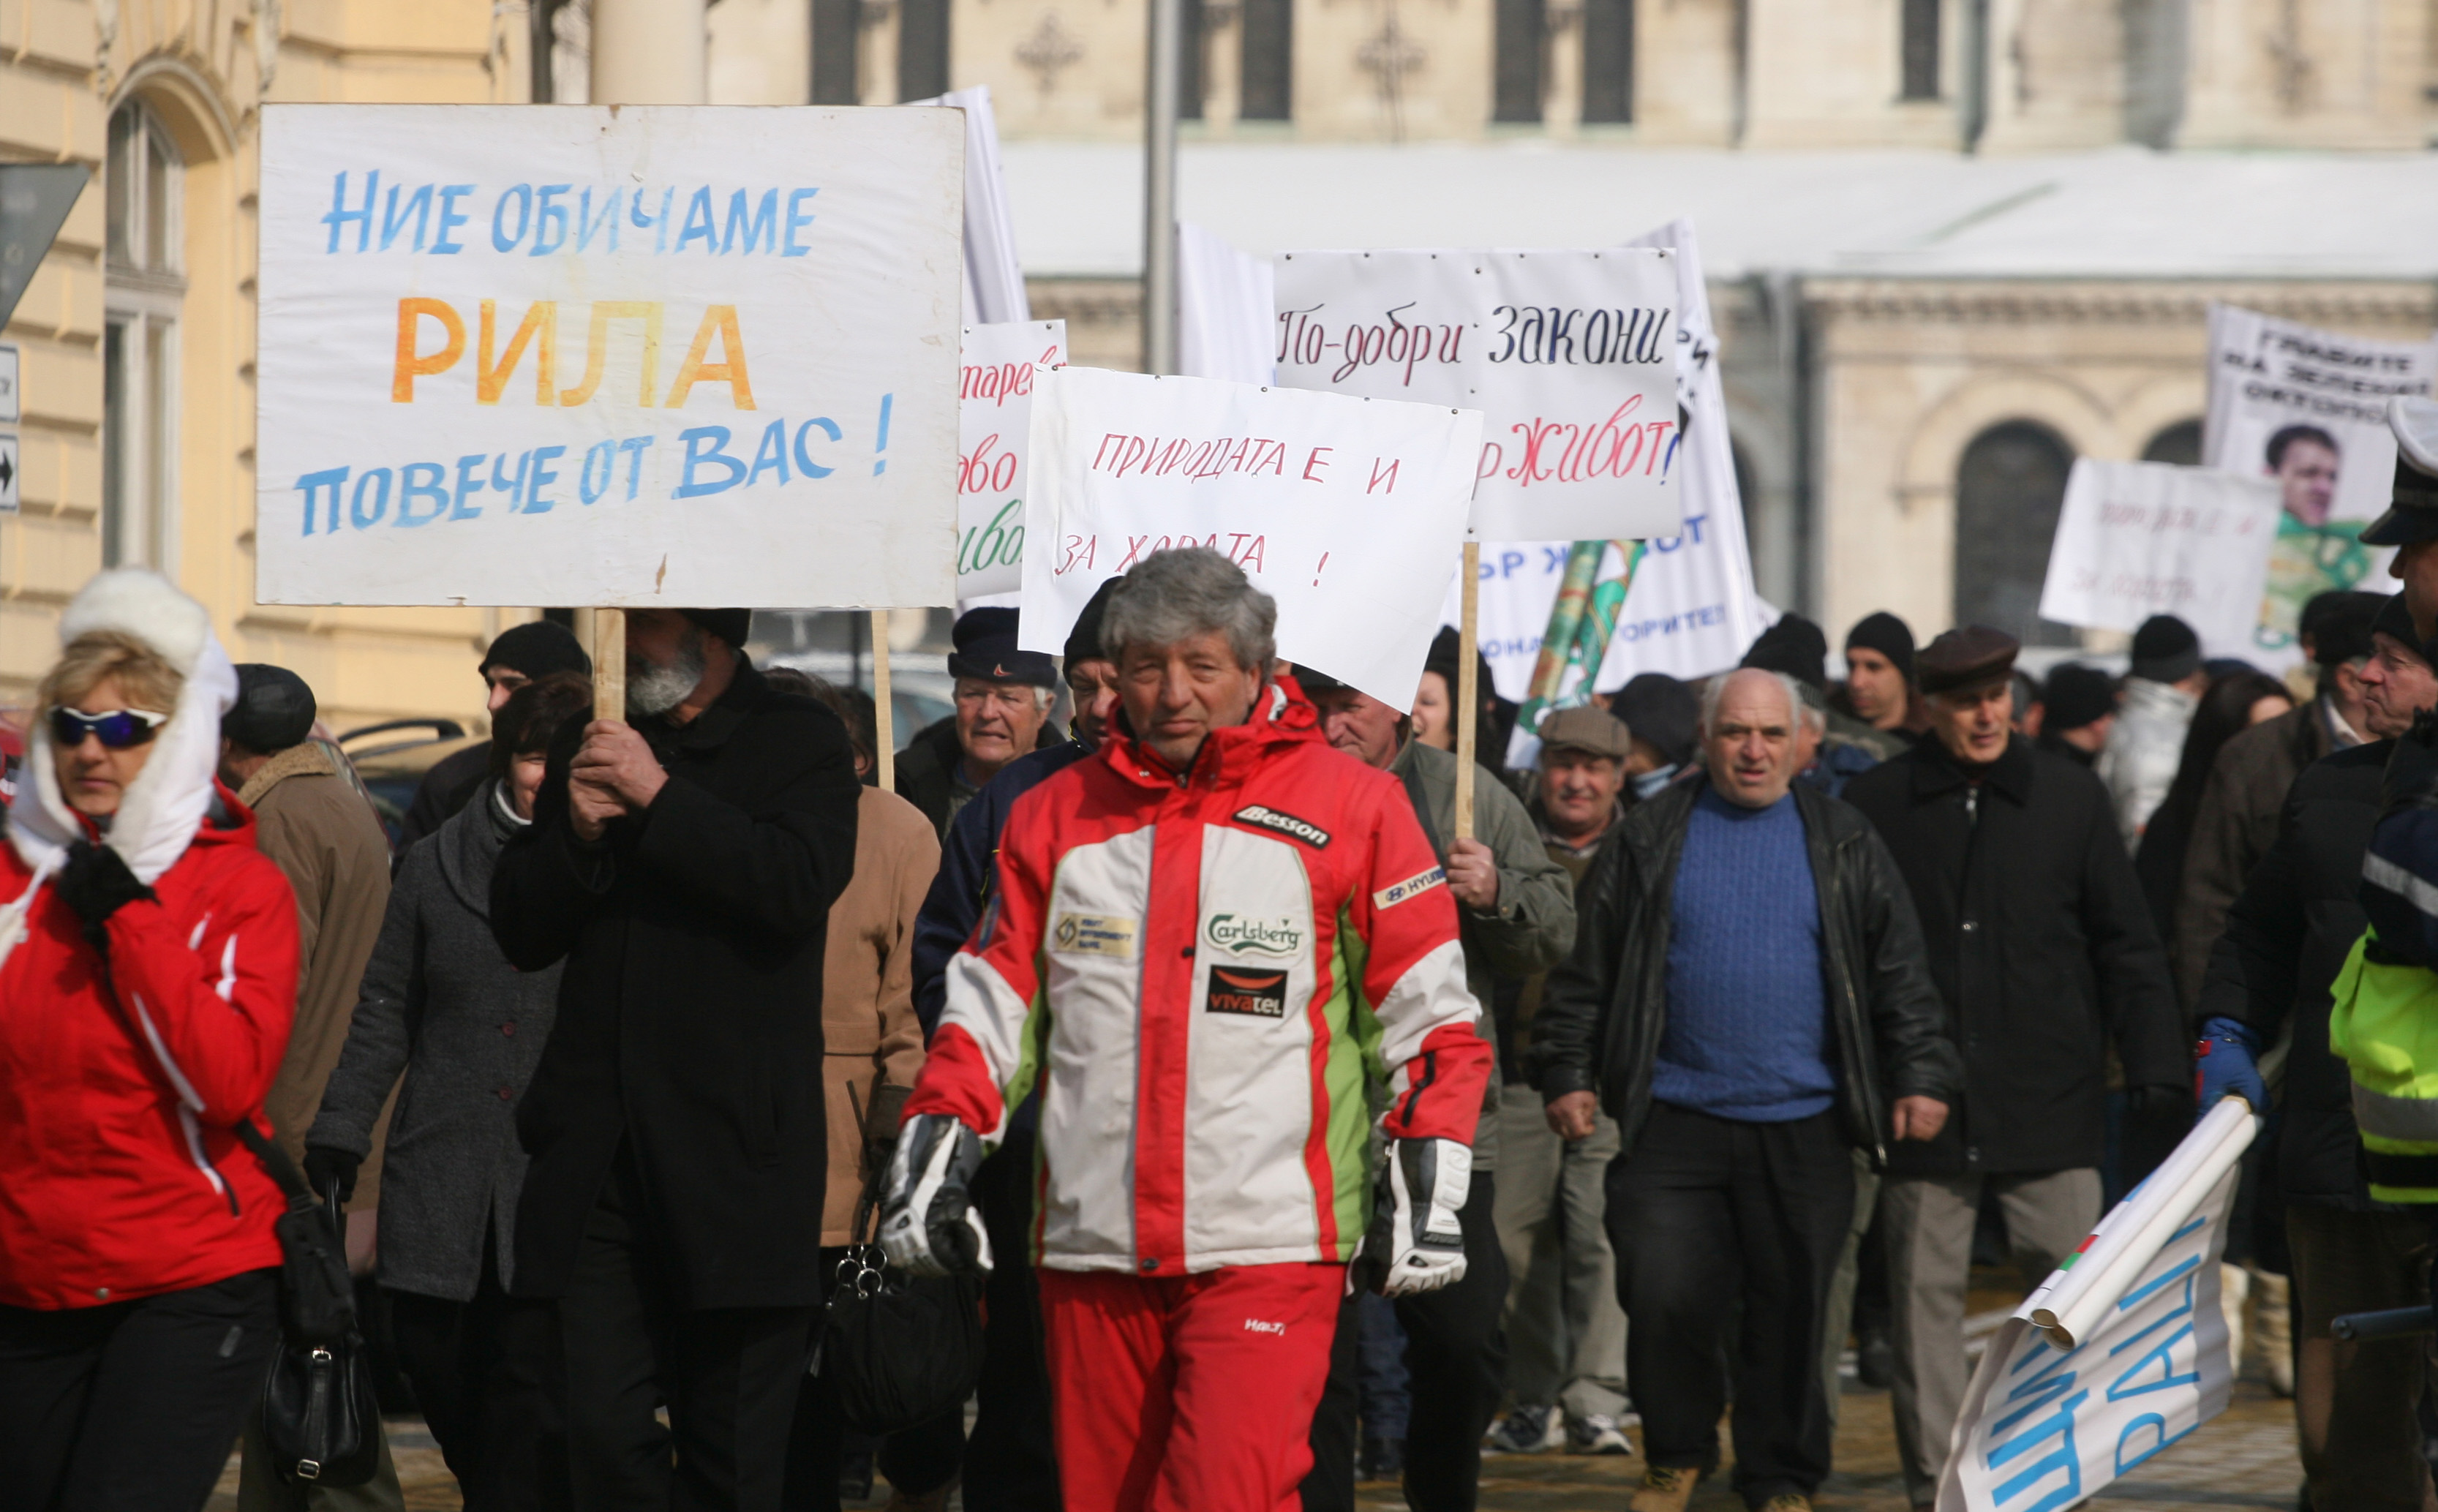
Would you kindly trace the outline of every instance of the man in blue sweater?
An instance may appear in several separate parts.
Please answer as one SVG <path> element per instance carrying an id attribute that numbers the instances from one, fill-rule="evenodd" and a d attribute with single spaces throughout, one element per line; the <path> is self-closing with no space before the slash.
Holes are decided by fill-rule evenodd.
<path id="1" fill-rule="evenodd" d="M 1911 903 L 1888 850 L 1853 808 L 1793 781 L 1801 756 L 1802 701 L 1789 677 L 1745 668 L 1712 682 L 1700 720 L 1706 774 L 1640 805 L 1616 828 L 1579 885 L 1576 950 L 1548 978 L 1532 1052 L 1551 1127 L 1569 1140 L 1591 1135 L 1596 1107 L 1616 1119 L 1623 1151 L 1608 1171 L 1606 1214 L 1629 1329 L 1628 1376 L 1643 1416 L 1647 1473 L 1632 1512 L 1682 1512 L 1698 1480 L 1716 1467 L 1732 1371 L 1736 1491 L 1755 1510 L 1802 1512 L 1829 1470 L 1832 1429 L 1819 1363 L 1830 1282 L 1850 1225 L 1856 1147 L 1883 1162 L 1888 1142 L 1934 1137 L 1962 1080 Z"/>

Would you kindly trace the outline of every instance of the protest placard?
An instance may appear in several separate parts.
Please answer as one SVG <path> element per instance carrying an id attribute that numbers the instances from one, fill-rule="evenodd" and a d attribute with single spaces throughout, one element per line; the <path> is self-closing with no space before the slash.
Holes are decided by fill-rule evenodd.
<path id="1" fill-rule="evenodd" d="M 966 326 L 961 357 L 957 600 L 961 607 L 987 597 L 996 601 L 1020 591 L 1031 407 L 1036 367 L 1059 366 L 1067 362 L 1064 321 Z"/>
<path id="2" fill-rule="evenodd" d="M 2104 461 L 2084 457 L 2073 466 L 2055 535 L 2039 611 L 2041 618 L 2061 624 L 2132 632 L 2153 614 L 2173 614 L 2192 625 L 2212 656 L 2244 656 L 2253 642 L 2272 543 L 2280 531 L 2280 490 L 2274 479 L 2155 463 Z"/>
<path id="3" fill-rule="evenodd" d="M 2105 1217 L 2099 1226 L 1997 1331 L 1970 1379 L 1937 1493 L 1935 1512 L 2046 1512 L 2076 1506 L 2224 1410 L 2234 1382 L 2228 1331 L 2220 1303 L 2219 1266 L 2241 1154 L 2255 1134 L 2252 1110 L 2239 1099 L 2227 1099 L 2212 1109 L 2164 1164 Z"/>
<path id="4" fill-rule="evenodd" d="M 1277 311 L 1273 263 L 1246 254 L 1202 225 L 1180 221 L 1177 226 L 1179 370 L 1187 376 L 1262 384 L 1278 382 L 1271 340 Z"/>
<path id="5" fill-rule="evenodd" d="M 2277 480 L 2284 508 L 2270 553 L 2257 626 L 2241 655 L 2275 670 L 2301 660 L 2296 625 L 2302 605 L 2318 592 L 2375 585 L 2389 554 L 2360 545 L 2359 529 L 2388 507 L 2395 448 L 2383 417 L 2387 396 L 2397 394 L 2428 396 L 2438 371 L 2438 343 L 2376 340 L 2324 330 L 2227 305 L 2212 304 L 2209 316 L 2209 390 L 2202 461 L 2212 468 Z"/>
<path id="6" fill-rule="evenodd" d="M 1278 377 L 1288 387 L 1481 409 L 1487 417 L 1470 525 L 1477 541 L 1677 536 L 1684 525 L 1677 468 L 1676 370 L 1678 283 L 1669 250 L 1644 248 L 1590 252 L 1298 252 L 1281 255 L 1276 265 Z"/>
<path id="7" fill-rule="evenodd" d="M 1480 413 L 1453 407 L 1353 398 L 1188 378 L 1153 378 L 1070 366 L 1035 375 L 1021 633 L 1023 647 L 1055 653 L 1099 584 L 1156 550 L 1197 544 L 1224 552 L 1278 602 L 1278 651 L 1403 708 L 1410 706 L 1434 635 L 1445 564 L 1458 551 L 1483 424 Z"/>
<path id="8" fill-rule="evenodd" d="M 640 606 L 945 604 L 954 593 L 959 281 L 963 124 L 957 113 L 919 109 L 271 105 L 263 112 L 260 217 L 257 595 L 264 603 Z"/>

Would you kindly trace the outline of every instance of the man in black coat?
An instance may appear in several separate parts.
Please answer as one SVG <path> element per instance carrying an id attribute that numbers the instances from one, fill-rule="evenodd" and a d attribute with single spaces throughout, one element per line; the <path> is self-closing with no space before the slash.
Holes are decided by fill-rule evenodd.
<path id="1" fill-rule="evenodd" d="M 2292 1263 L 2298 1355 L 2295 1405 L 2310 1504 L 2323 1507 L 2422 1508 L 2432 1492 L 2416 1411 L 2425 1387 L 2422 1340 L 2404 1338 L 2340 1345 L 2330 1333 L 2330 1320 L 2343 1313 L 2419 1305 L 2429 1298 L 2421 1275 L 2430 1254 L 2428 1219 L 2420 1212 L 2371 1201 L 2362 1175 L 2348 1067 L 2328 1049 L 2332 982 L 2368 922 L 2358 900 L 2364 855 L 2379 815 L 2387 756 L 2418 710 L 2438 706 L 2438 676 L 2412 645 L 2412 623 L 2402 594 L 2387 601 L 2374 628 L 2374 656 L 2362 667 L 2368 743 L 2331 754 L 2305 769 L 2289 788 L 2275 838 L 2231 907 L 2210 958 L 2198 1008 L 2210 1046 L 2201 1066 L 2212 1083 L 2241 1079 L 2218 1068 L 2228 1059 L 2247 1067 L 2262 1049 L 2288 1040 L 2276 1152 Z"/>
<path id="2" fill-rule="evenodd" d="M 1850 807 L 1793 780 L 1802 752 L 1803 705 L 1792 677 L 1748 668 L 1713 680 L 1700 719 L 1706 772 L 1637 805 L 1611 831 L 1578 887 L 1575 949 L 1547 977 L 1531 1056 L 1552 1129 L 1569 1140 L 1592 1135 L 1597 1107 L 1616 1119 L 1621 1152 L 1607 1172 L 1605 1213 L 1628 1328 L 1628 1380 L 1642 1415 L 1648 1469 L 1632 1512 L 1683 1512 L 1698 1480 L 1716 1465 L 1732 1354 L 1736 1489 L 1752 1507 L 1804 1508 L 1830 1468 L 1832 1431 L 1819 1359 L 1831 1278 L 1850 1228 L 1856 1148 L 1883 1162 L 1891 1142 L 1934 1137 L 1961 1080 L 1901 876 L 1866 821 Z"/>
<path id="3" fill-rule="evenodd" d="M 2102 784 L 2086 767 L 2039 749 L 2009 729 L 2014 638 L 1978 626 L 1943 633 L 1916 661 L 1932 730 L 1912 750 L 1851 782 L 1845 798 L 1870 818 L 1902 870 L 1922 924 L 1929 963 L 1966 1066 L 1963 1099 L 1938 1139 L 1897 1150 L 1880 1201 L 1894 1310 L 1895 1414 L 1908 1492 L 1917 1508 L 1932 1504 L 1967 1380 L 1962 1327 L 1972 1232 L 1985 1188 L 1999 1197 L 2016 1260 L 2034 1283 L 2084 1239 L 2101 1213 L 2108 1043 L 2115 1043 L 2130 1098 L 2146 1126 L 2190 1120 L 2189 1059 L 2165 958 Z"/>
<path id="4" fill-rule="evenodd" d="M 826 912 L 852 874 L 858 786 L 844 726 L 814 701 L 774 692 L 741 655 L 748 610 L 628 611 L 627 722 L 569 723 L 556 743 L 532 825 L 502 852 L 493 881 L 491 924 L 503 951 L 522 971 L 565 961 L 554 1031 L 518 1114 L 520 1137 L 533 1158 L 517 1214 L 515 1293 L 557 1300 L 574 1487 L 580 1507 L 662 1507 L 678 1505 L 778 1508 L 793 1406 L 821 1287 L 818 1257 L 826 1166 L 821 1002 Z"/>

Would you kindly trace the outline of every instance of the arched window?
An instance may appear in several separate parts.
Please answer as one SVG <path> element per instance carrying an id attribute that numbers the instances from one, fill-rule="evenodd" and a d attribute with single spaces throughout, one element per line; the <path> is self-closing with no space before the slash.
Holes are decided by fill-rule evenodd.
<path id="1" fill-rule="evenodd" d="M 2142 460 L 2185 466 L 2198 466 L 2200 462 L 2202 440 L 2202 425 L 2199 419 L 2187 419 L 2167 426 L 2151 437 L 2142 452 Z"/>
<path id="2" fill-rule="evenodd" d="M 1980 624 L 2007 631 L 2026 644 L 2068 646 L 2077 643 L 2072 629 L 2039 620 L 2037 609 L 2073 458 L 2072 450 L 2051 431 L 2027 421 L 2007 421 L 1986 430 L 1968 446 L 1958 466 L 1955 503 L 1954 616 L 1958 624 Z"/>
<path id="3" fill-rule="evenodd" d="M 177 439 L 177 325 L 184 294 L 181 201 L 183 161 L 173 141 L 155 114 L 138 100 L 122 104 L 110 117 L 106 197 L 102 548 L 105 565 L 144 564 L 174 571 Z"/>

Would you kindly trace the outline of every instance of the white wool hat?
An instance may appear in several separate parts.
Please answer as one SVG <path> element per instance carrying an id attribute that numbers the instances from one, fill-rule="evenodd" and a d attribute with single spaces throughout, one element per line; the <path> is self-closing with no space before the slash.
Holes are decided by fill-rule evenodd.
<path id="1" fill-rule="evenodd" d="M 59 632 L 62 647 L 87 633 L 107 630 L 130 635 L 151 648 L 186 677 L 193 677 L 213 632 L 208 611 L 160 573 L 146 568 L 132 567 L 103 571 L 75 595 L 61 619 Z"/>

